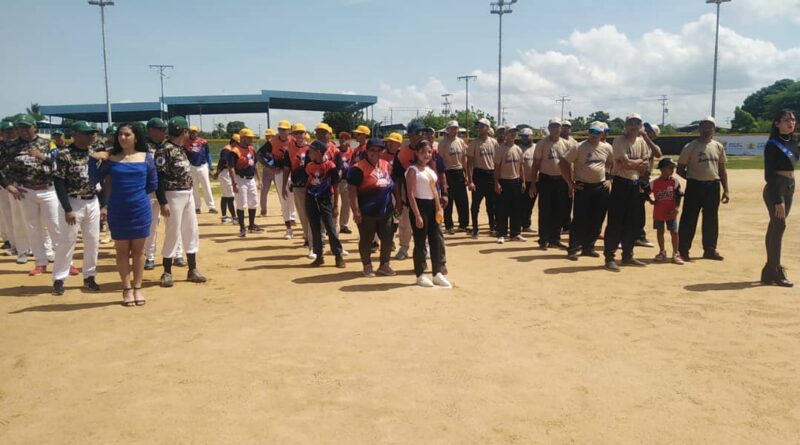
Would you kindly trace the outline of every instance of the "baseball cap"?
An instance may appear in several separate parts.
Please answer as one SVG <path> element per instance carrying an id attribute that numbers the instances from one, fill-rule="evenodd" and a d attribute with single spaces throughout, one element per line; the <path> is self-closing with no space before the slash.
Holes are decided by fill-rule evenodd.
<path id="1" fill-rule="evenodd" d="M 345 131 L 341 131 L 338 136 L 338 139 L 350 139 L 352 138 L 351 134 Z"/>
<path id="2" fill-rule="evenodd" d="M 280 120 L 278 124 L 278 129 L 291 129 L 292 127 L 290 121 L 286 120 Z"/>
<path id="3" fill-rule="evenodd" d="M 659 162 L 657 166 L 658 169 L 662 169 L 668 167 L 675 167 L 676 165 L 674 161 L 670 158 L 662 158 Z"/>
<path id="4" fill-rule="evenodd" d="M 458 121 L 456 120 L 452 120 L 448 122 L 446 126 L 447 129 L 452 128 L 458 128 L 460 127 Z"/>
<path id="5" fill-rule="evenodd" d="M 661 131 L 659 126 L 648 122 L 643 125 L 646 130 L 650 130 L 654 132 L 657 136 L 659 135 Z"/>
<path id="6" fill-rule="evenodd" d="M 84 120 L 80 120 L 73 123 L 71 128 L 73 132 L 88 133 L 94 133 L 98 132 L 98 129 Z M 52 133 L 56 135 L 56 132 Z"/>
<path id="7" fill-rule="evenodd" d="M 199 128 L 195 125 L 191 125 L 189 128 L 189 131 L 192 132 L 199 132 Z"/>
<path id="8" fill-rule="evenodd" d="M 374 147 L 386 148 L 385 147 L 385 145 L 383 141 L 379 138 L 370 138 L 367 143 L 367 148 Z"/>
<path id="9" fill-rule="evenodd" d="M 407 131 L 410 134 L 415 134 L 419 132 L 423 129 L 423 125 L 419 122 L 413 122 L 408 126 Z"/>
<path id="10" fill-rule="evenodd" d="M 394 142 L 402 144 L 403 140 L 403 138 L 401 134 L 397 132 L 393 132 L 383 139 L 384 142 Z"/>
<path id="11" fill-rule="evenodd" d="M 486 118 L 481 118 L 476 121 L 477 125 L 478 124 L 484 125 L 490 127 L 491 127 L 491 122 Z"/>
<path id="12" fill-rule="evenodd" d="M 18 127 L 23 126 L 32 126 L 36 125 L 36 122 L 32 115 L 27 114 L 20 116 L 16 121 L 14 125 Z"/>
<path id="13" fill-rule="evenodd" d="M 12 130 L 16 127 L 15 126 L 14 122 L 10 121 L 5 121 L 5 120 L 1 122 L 0 123 L 0 131 L 8 131 Z"/>
<path id="14" fill-rule="evenodd" d="M 562 126 L 566 126 L 571 128 L 572 126 L 572 125 L 571 121 L 567 120 L 565 120 L 562 122 Z"/>
<path id="15" fill-rule="evenodd" d="M 558 117 L 554 117 L 550 119 L 548 123 L 548 126 L 557 125 L 561 126 L 562 124 L 562 122 L 560 118 Z"/>
<path id="16" fill-rule="evenodd" d="M 298 122 L 291 126 L 291 131 L 292 133 L 299 132 L 305 132 L 307 131 L 305 126 L 304 125 L 304 124 Z"/>
<path id="17" fill-rule="evenodd" d="M 118 129 L 116 125 L 112 124 L 106 128 L 105 135 L 115 135 Z"/>
<path id="18" fill-rule="evenodd" d="M 638 120 L 641 122 L 643 121 L 642 116 L 637 113 L 631 113 L 626 116 L 625 121 L 626 122 L 633 120 Z"/>
<path id="19" fill-rule="evenodd" d="M 239 143 L 241 140 L 241 138 L 239 134 L 234 134 L 230 137 L 236 142 Z"/>
<path id="20" fill-rule="evenodd" d="M 257 137 L 253 131 L 251 129 L 247 128 L 242 128 L 239 132 L 240 137 L 247 137 L 255 139 Z"/>
<path id="21" fill-rule="evenodd" d="M 276 134 L 275 130 L 271 128 L 269 128 L 265 130 L 265 136 L 269 137 L 271 136 L 275 136 Z"/>
<path id="22" fill-rule="evenodd" d="M 533 130 L 527 127 L 526 127 L 519 131 L 521 136 L 529 137 L 533 136 Z"/>
<path id="23" fill-rule="evenodd" d="M 716 125 L 716 122 L 714 117 L 712 116 L 707 116 L 705 117 L 698 122 L 701 123 L 706 122 L 710 122 L 715 125 Z"/>
<path id="24" fill-rule="evenodd" d="M 168 124 L 161 119 L 156 117 L 149 120 L 146 125 L 148 129 L 149 128 L 166 129 Z"/>
<path id="25" fill-rule="evenodd" d="M 421 130 L 424 132 L 429 132 L 436 133 L 436 131 L 433 127 L 427 126 L 429 127 L 425 127 Z"/>
<path id="26" fill-rule="evenodd" d="M 51 131 L 51 135 L 54 136 L 64 136 L 64 130 L 60 129 L 55 129 Z"/>
<path id="27" fill-rule="evenodd" d="M 507 126 L 505 125 L 500 125 L 496 128 L 497 131 L 504 130 L 504 132 L 507 128 Z"/>
<path id="28" fill-rule="evenodd" d="M 186 120 L 183 116 L 175 116 L 169 120 L 168 124 L 169 130 L 188 130 L 189 126 Z"/>
<path id="29" fill-rule="evenodd" d="M 353 129 L 353 133 L 358 134 L 363 134 L 369 136 L 371 135 L 371 131 L 368 126 L 363 125 L 359 125 L 354 131 Z"/>
<path id="30" fill-rule="evenodd" d="M 319 140 L 315 140 L 310 144 L 310 148 L 319 152 L 322 153 L 326 152 L 328 148 L 327 144 L 326 144 Z"/>
<path id="31" fill-rule="evenodd" d="M 323 122 L 318 124 L 315 128 L 315 132 L 320 130 L 325 131 L 331 134 L 333 134 L 333 129 L 326 123 Z"/>
<path id="32" fill-rule="evenodd" d="M 604 132 L 605 130 L 605 126 L 603 123 L 598 121 L 593 121 L 595 122 L 590 123 L 589 129 L 589 133 L 600 134 Z"/>
<path id="33" fill-rule="evenodd" d="M 506 128 L 506 132 L 517 132 L 518 130 L 516 125 L 514 124 L 507 124 Z"/>

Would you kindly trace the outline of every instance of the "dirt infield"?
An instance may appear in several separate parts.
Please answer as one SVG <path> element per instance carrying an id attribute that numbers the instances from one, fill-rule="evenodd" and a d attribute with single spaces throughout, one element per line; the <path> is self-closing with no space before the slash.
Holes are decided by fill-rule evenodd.
<path id="1" fill-rule="evenodd" d="M 474 241 L 462 234 L 447 238 L 448 266 L 455 290 L 427 290 L 412 286 L 411 261 L 394 262 L 397 278 L 361 278 L 354 235 L 347 236 L 348 269 L 310 269 L 299 240 L 283 241 L 282 223 L 274 216 L 259 219 L 268 233 L 239 240 L 235 226 L 221 226 L 213 215 L 202 215 L 200 267 L 210 280 L 205 286 L 178 281 L 170 291 L 157 287 L 160 270 L 146 272 L 146 307 L 122 308 L 110 244 L 103 247 L 99 281 L 105 292 L 93 295 L 77 290 L 81 277 L 70 277 L 64 297 L 50 297 L 50 276 L 30 278 L 10 257 L 0 258 L 0 444 L 222 443 L 333 444 L 664 443 L 787 444 L 800 442 L 800 306 L 798 291 L 756 285 L 764 257 L 763 236 L 768 215 L 761 200 L 762 171 L 731 171 L 732 203 L 721 208 L 720 252 L 727 258 L 723 263 L 699 260 L 684 266 L 664 264 L 612 274 L 601 269 L 602 259 L 565 260 L 563 251 L 534 251 L 535 243 L 497 245 L 487 236 Z M 784 262 L 793 278 L 800 279 L 800 221 L 794 214 L 784 244 Z M 637 257 L 650 260 L 658 250 L 637 248 Z M 185 269 L 176 269 L 176 279 L 185 279 Z"/>

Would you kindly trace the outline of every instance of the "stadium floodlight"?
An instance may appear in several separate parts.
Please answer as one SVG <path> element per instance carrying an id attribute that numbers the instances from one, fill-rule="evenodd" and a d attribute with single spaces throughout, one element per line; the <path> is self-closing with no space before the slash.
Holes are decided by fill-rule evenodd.
<path id="1" fill-rule="evenodd" d="M 518 0 L 497 0 L 497 1 L 490 3 L 491 9 L 490 13 L 498 15 L 499 19 L 499 36 L 498 65 L 498 95 L 497 116 L 498 122 L 500 122 L 502 109 L 502 103 L 501 99 L 502 89 L 502 23 L 503 15 L 512 13 L 511 5 L 515 4 Z"/>
<path id="2" fill-rule="evenodd" d="M 87 4 L 98 6 L 100 6 L 101 18 L 103 53 L 104 72 L 105 82 L 105 88 L 107 111 L 107 119 L 108 125 L 112 125 L 112 116 L 109 92 L 108 65 L 107 58 L 108 60 L 108 54 L 106 42 L 106 32 L 104 8 L 107 6 L 114 6 L 114 0 L 89 0 Z"/>
<path id="3" fill-rule="evenodd" d="M 713 84 L 712 91 L 712 103 L 711 116 L 715 118 L 716 104 L 717 80 L 718 54 L 719 46 L 720 9 L 721 4 L 732 1 L 733 0 L 706 0 L 706 4 L 716 4 L 717 8 L 716 15 L 715 48 L 714 55 Z"/>

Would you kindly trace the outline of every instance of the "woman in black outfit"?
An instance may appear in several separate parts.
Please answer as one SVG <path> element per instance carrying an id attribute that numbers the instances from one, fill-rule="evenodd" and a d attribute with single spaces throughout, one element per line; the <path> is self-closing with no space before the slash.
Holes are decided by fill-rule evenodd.
<path id="1" fill-rule="evenodd" d="M 795 133 L 797 123 L 796 114 L 789 110 L 780 110 L 773 121 L 769 140 L 765 148 L 764 156 L 766 185 L 763 194 L 764 200 L 769 212 L 770 220 L 766 235 L 767 262 L 761 272 L 761 282 L 766 285 L 773 284 L 784 287 L 792 287 L 793 283 L 786 277 L 785 270 L 780 264 L 782 239 L 786 226 L 786 218 L 790 212 L 795 185 L 794 172 L 800 153 L 798 146 L 798 140 Z"/>

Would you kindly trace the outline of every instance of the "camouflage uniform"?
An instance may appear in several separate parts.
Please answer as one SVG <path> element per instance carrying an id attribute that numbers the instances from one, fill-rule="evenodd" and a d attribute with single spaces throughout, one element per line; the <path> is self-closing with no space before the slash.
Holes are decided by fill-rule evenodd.
<path id="1" fill-rule="evenodd" d="M 190 172 L 190 164 L 184 152 L 183 148 L 167 141 L 162 145 L 156 148 L 154 158 L 157 169 L 160 184 L 162 184 L 165 191 L 191 190 L 193 186 L 192 178 Z"/>
<path id="2" fill-rule="evenodd" d="M 68 277 L 76 243 L 79 227 L 83 238 L 83 274 L 85 279 L 96 276 L 96 266 L 99 249 L 100 227 L 100 207 L 97 187 L 89 177 L 89 164 L 94 154 L 93 146 L 85 150 L 79 149 L 73 144 L 59 150 L 56 159 L 56 167 L 53 173 L 54 182 L 59 194 L 66 192 L 66 197 L 62 195 L 58 198 L 62 205 L 59 209 L 60 238 L 57 245 L 52 277 L 54 281 L 64 281 Z M 65 216 L 68 212 L 75 216 L 75 225 L 67 224 Z"/>
<path id="3" fill-rule="evenodd" d="M 6 158 L 8 161 L 6 168 L 7 175 L 6 180 L 7 184 L 16 183 L 24 187 L 50 184 L 52 181 L 53 162 L 50 154 L 49 141 L 38 136 L 31 141 L 27 142 L 20 139 L 6 148 Z M 40 160 L 29 154 L 30 149 L 37 149 L 48 158 L 44 160 Z"/>

